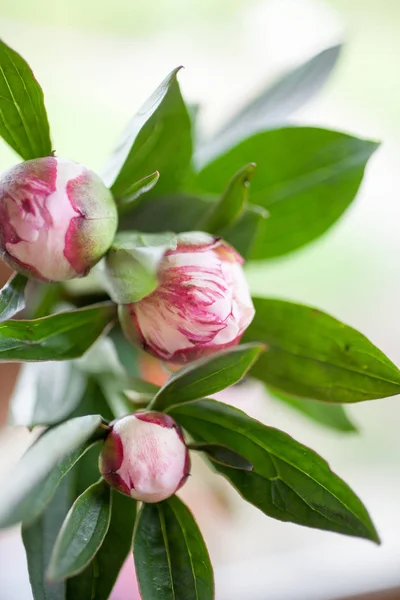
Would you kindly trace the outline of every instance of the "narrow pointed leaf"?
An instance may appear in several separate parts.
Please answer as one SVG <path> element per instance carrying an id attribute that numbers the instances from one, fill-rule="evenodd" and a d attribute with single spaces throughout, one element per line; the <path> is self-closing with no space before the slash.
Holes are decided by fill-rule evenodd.
<path id="1" fill-rule="evenodd" d="M 79 456 L 72 454 L 76 451 L 90 439 L 94 440 L 105 435 L 107 430 L 102 424 L 102 418 L 98 415 L 88 415 L 71 419 L 45 432 L 28 450 L 17 465 L 13 468 L 12 473 L 7 475 L 2 483 L 2 493 L 0 497 L 0 527 L 6 527 L 16 522 L 16 516 L 26 519 L 26 515 L 20 513 L 21 507 L 27 506 L 24 501 L 29 494 L 39 486 L 64 458 L 67 464 L 60 464 L 61 473 L 54 472 L 50 477 L 49 490 L 53 490 L 55 485 L 61 478 L 64 470 L 68 470 Z"/>
<path id="2" fill-rule="evenodd" d="M 24 544 L 27 557 L 29 576 L 34 600 L 65 600 L 65 582 L 50 583 L 46 578 L 45 571 L 50 558 L 55 541 L 69 508 L 70 504 L 69 492 L 70 486 L 70 482 L 67 477 L 62 483 L 44 513 L 32 523 L 22 526 L 22 539 Z"/>
<path id="3" fill-rule="evenodd" d="M 241 255 L 246 260 L 251 257 L 254 245 L 262 229 L 264 221 L 268 218 L 269 214 L 267 210 L 262 207 L 252 204 L 248 204 L 246 209 L 241 217 L 230 227 L 221 232 L 222 237 L 232 245 Z"/>
<path id="4" fill-rule="evenodd" d="M 55 543 L 48 571 L 49 581 L 58 581 L 79 573 L 89 564 L 99 549 L 107 533 L 111 516 L 111 490 L 106 481 L 102 480 L 87 489 L 73 504 L 65 520 Z"/>
<path id="5" fill-rule="evenodd" d="M 153 189 L 159 179 L 159 173 L 160 172 L 156 171 L 150 175 L 149 175 L 134 183 L 125 193 L 124 197 L 120 201 L 118 205 L 118 210 L 119 214 L 123 214 L 128 211 L 133 207 L 136 202 L 138 198 L 147 192 Z"/>
<path id="6" fill-rule="evenodd" d="M 268 386 L 268 392 L 275 398 L 299 412 L 309 419 L 328 428 L 345 433 L 352 433 L 357 432 L 357 428 L 350 419 L 344 407 L 340 404 L 334 404 L 317 401 L 306 398 L 298 398 L 278 391 Z"/>
<path id="7" fill-rule="evenodd" d="M 163 387 L 159 390 L 150 406 L 152 410 L 166 410 L 173 405 L 183 403 L 216 393 L 238 382 L 246 373 L 259 357 L 264 349 L 263 344 L 256 344 L 241 345 L 220 352 L 212 356 L 198 360 L 181 369 L 170 377 Z"/>
<path id="8" fill-rule="evenodd" d="M 296 396 L 335 403 L 350 403 L 390 396 L 400 394 L 400 371 L 392 362 L 361 333 L 319 310 L 302 305 L 279 300 L 263 298 L 253 298 L 256 314 L 244 337 L 245 341 L 260 340 L 267 345 L 267 350 L 252 370 L 252 375 L 277 389 Z"/>
<path id="9" fill-rule="evenodd" d="M 139 514 L 134 541 L 134 557 L 141 596 L 143 600 L 153 600 L 158 597 L 167 600 L 214 600 L 214 585 L 212 568 L 207 550 L 197 525 L 192 515 L 185 505 L 174 495 L 164 502 L 156 504 L 144 504 Z"/>
<path id="10" fill-rule="evenodd" d="M 0 324 L 0 361 L 33 361 L 68 360 L 82 356 L 103 332 L 116 318 L 116 306 L 110 303 L 106 303 L 60 313 L 34 320 L 26 321 L 10 321 Z"/>
<path id="11" fill-rule="evenodd" d="M 248 471 L 253 471 L 253 465 L 239 454 L 224 446 L 219 444 L 211 444 L 200 442 L 187 444 L 187 446 L 191 450 L 203 452 L 207 454 L 210 460 L 219 464 L 233 468 Z"/>
<path id="12" fill-rule="evenodd" d="M 290 71 L 271 85 L 269 85 L 232 117 L 228 121 L 213 137 L 210 141 L 199 148 L 197 160 L 203 163 L 218 155 L 249 135 L 257 131 L 269 129 L 285 123 L 290 115 L 304 105 L 318 92 L 328 79 L 339 58 L 341 46 L 337 45 L 324 50 L 296 68 Z"/>
<path id="13" fill-rule="evenodd" d="M 21 56 L 0 40 L 0 134 L 3 138 L 23 159 L 27 160 L 50 155 L 52 150 L 48 121 L 44 103 L 43 93 L 29 66 Z"/>
<path id="14" fill-rule="evenodd" d="M 190 116 L 182 98 L 177 80 L 177 74 L 182 67 L 178 67 L 171 72 L 159 86 L 133 119 L 111 158 L 104 178 L 118 200 L 127 196 L 133 183 L 158 170 L 161 176 L 157 188 L 157 194 L 172 192 L 178 189 L 189 167 L 192 153 L 191 128 Z"/>
<path id="15" fill-rule="evenodd" d="M 200 221 L 197 229 L 215 234 L 219 233 L 223 235 L 222 231 L 235 223 L 243 213 L 247 203 L 251 177 L 252 177 L 256 168 L 255 163 L 250 163 L 239 170 L 230 181 L 226 189 L 218 202 L 212 204 L 209 210 Z"/>
<path id="16" fill-rule="evenodd" d="M 18 274 L 14 274 L 11 278 L 0 291 L 0 322 L 8 320 L 15 314 L 24 309 L 25 305 L 25 300 L 24 293 L 27 280 L 25 276 Z"/>
<path id="17" fill-rule="evenodd" d="M 312 241 L 324 233 L 332 224 L 336 222 L 353 200 L 361 183 L 367 162 L 379 145 L 375 142 L 359 139 L 339 132 L 309 127 L 287 127 L 253 134 L 205 166 L 200 172 L 193 185 L 198 194 L 219 194 L 225 189 L 227 177 L 231 176 L 246 163 L 256 162 L 257 170 L 252 180 L 249 201 L 268 210 L 270 217 L 263 222 L 251 253 L 251 258 L 258 259 L 272 258 L 292 251 Z"/>
<path id="18" fill-rule="evenodd" d="M 171 414 L 190 434 L 197 441 L 222 444 L 240 454 L 254 465 L 253 472 L 229 468 L 214 462 L 214 467 L 225 476 L 245 499 L 273 518 L 321 529 L 338 532 L 379 542 L 378 537 L 367 511 L 359 499 L 346 483 L 330 470 L 328 463 L 312 450 L 300 444 L 282 431 L 266 426 L 234 408 L 213 400 L 203 400 L 173 407 Z"/>

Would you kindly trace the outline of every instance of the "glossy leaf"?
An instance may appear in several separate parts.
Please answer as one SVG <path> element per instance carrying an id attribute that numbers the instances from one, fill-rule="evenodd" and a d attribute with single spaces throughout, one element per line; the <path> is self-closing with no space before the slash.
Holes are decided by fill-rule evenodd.
<path id="1" fill-rule="evenodd" d="M 246 139 L 201 169 L 195 184 L 197 192 L 218 194 L 224 190 L 227 180 L 244 164 L 254 161 L 258 166 L 252 181 L 249 198 L 251 203 L 259 205 L 268 210 L 270 216 L 262 224 L 250 257 L 256 259 L 272 258 L 294 250 L 310 242 L 324 233 L 343 213 L 355 197 L 362 179 L 366 163 L 378 146 L 375 142 L 363 140 L 338 132 L 309 127 L 289 127 L 258 133 Z"/>
<path id="2" fill-rule="evenodd" d="M 240 345 L 220 352 L 214 355 L 196 361 L 182 368 L 171 376 L 158 392 L 150 406 L 151 410 L 166 410 L 173 406 L 216 393 L 238 382 L 246 373 L 259 357 L 264 349 L 263 344 Z"/>
<path id="3" fill-rule="evenodd" d="M 150 175 L 149 175 L 134 183 L 126 192 L 124 196 L 121 200 L 118 205 L 118 210 L 119 214 L 123 214 L 128 211 L 133 207 L 136 202 L 138 198 L 147 192 L 153 189 L 159 179 L 160 172 L 156 171 Z"/>
<path id="4" fill-rule="evenodd" d="M 199 222 L 198 229 L 210 233 L 217 234 L 233 225 L 242 215 L 245 209 L 247 203 L 251 177 L 252 177 L 256 168 L 255 163 L 250 163 L 239 170 L 230 181 L 219 201 L 212 204 L 209 210 Z"/>
<path id="5" fill-rule="evenodd" d="M 215 463 L 214 467 L 225 476 L 245 499 L 273 518 L 321 529 L 338 532 L 379 542 L 375 529 L 365 508 L 353 491 L 336 475 L 331 471 L 327 462 L 310 449 L 300 444 L 288 435 L 276 429 L 268 427 L 253 419 L 237 409 L 213 400 L 202 400 L 173 408 L 171 414 L 197 441 L 222 444 L 239 453 L 254 465 L 254 472 L 229 468 Z"/>
<path id="6" fill-rule="evenodd" d="M 174 495 L 164 502 L 156 504 L 144 504 L 139 514 L 134 541 L 134 554 L 137 576 L 142 600 L 153 600 L 158 597 L 167 600 L 214 600 L 214 585 L 212 568 L 207 550 L 197 525 L 192 515 L 185 505 Z"/>
<path id="7" fill-rule="evenodd" d="M 11 420 L 12 425 L 23 425 L 29 427 L 36 425 L 50 425 L 60 422 L 69 416 L 77 406 L 82 397 L 86 383 L 85 375 L 69 361 L 52 363 L 51 368 L 46 363 L 26 363 L 21 370 L 10 402 Z"/>
<path id="8" fill-rule="evenodd" d="M 55 543 L 48 570 L 48 577 L 50 581 L 58 581 L 79 573 L 89 564 L 99 549 L 107 533 L 111 516 L 111 493 L 110 488 L 104 480 L 100 480 L 99 482 L 91 486 L 75 501 L 66 518 Z"/>
<path id="9" fill-rule="evenodd" d="M 6 527 L 19 521 L 33 518 L 51 497 L 61 478 L 77 460 L 81 452 L 80 448 L 87 442 L 105 435 L 107 430 L 102 424 L 102 418 L 98 415 L 89 415 L 71 419 L 47 431 L 32 445 L 14 468 L 11 473 L 4 478 L 0 500 L 0 527 Z M 44 482 L 46 486 L 46 494 L 38 500 L 34 511 L 29 506 L 26 500 L 29 495 L 38 490 Z M 59 471 L 55 469 L 59 465 Z"/>
<path id="10" fill-rule="evenodd" d="M 14 274 L 6 284 L 0 291 L 0 322 L 8 320 L 15 314 L 24 309 L 25 305 L 25 299 L 24 294 L 27 278 L 20 274 Z"/>
<path id="11" fill-rule="evenodd" d="M 170 192 L 178 189 L 190 165 L 192 151 L 191 130 L 191 123 L 189 114 L 182 98 L 177 80 L 177 74 L 182 67 L 178 67 L 169 74 L 139 111 L 128 127 L 111 158 L 105 177 L 106 184 L 110 186 L 116 198 L 120 199 L 128 195 L 132 184 L 156 171 L 160 171 L 160 180 L 157 186 L 157 195 Z"/>
<path id="12" fill-rule="evenodd" d="M 344 407 L 340 404 L 332 404 L 288 395 L 269 387 L 268 390 L 274 398 L 289 406 L 302 414 L 306 417 L 319 424 L 334 430 L 349 433 L 357 432 L 357 428 L 350 419 Z"/>
<path id="13" fill-rule="evenodd" d="M 110 303 L 104 303 L 77 310 L 73 310 L 30 321 L 10 321 L 0 324 L 0 361 L 33 361 L 68 360 L 82 356 L 95 341 L 112 322 L 116 317 L 116 307 Z"/>
<path id="14" fill-rule="evenodd" d="M 70 506 L 69 495 L 70 483 L 67 477 L 57 490 L 52 500 L 43 514 L 31 524 L 22 526 L 22 538 L 25 548 L 27 559 L 29 575 L 34 600 L 65 600 L 65 582 L 50 583 L 47 579 L 45 574 L 45 570 L 49 561 L 56 538 Z"/>
<path id="15" fill-rule="evenodd" d="M 27 160 L 50 155 L 52 150 L 48 121 L 44 103 L 43 93 L 30 68 L 21 56 L 0 40 L 0 134 L 3 138 L 23 159 Z"/>
<path id="16" fill-rule="evenodd" d="M 391 361 L 362 334 L 319 310 L 302 305 L 279 300 L 263 298 L 253 298 L 256 314 L 244 337 L 246 341 L 259 340 L 267 345 L 267 350 L 252 370 L 252 375 L 275 388 L 296 396 L 329 402 L 350 403 L 390 396 L 400 393 L 400 371 Z"/>
<path id="17" fill-rule="evenodd" d="M 324 50 L 303 64 L 287 73 L 273 84 L 268 86 L 231 118 L 213 137 L 208 143 L 200 147 L 197 158 L 203 164 L 256 131 L 264 130 L 284 124 L 290 115 L 304 105 L 318 92 L 328 79 L 340 55 L 341 46 L 337 45 Z"/>
<path id="18" fill-rule="evenodd" d="M 103 283 L 113 301 L 119 304 L 127 304 L 138 301 L 153 291 L 158 286 L 158 271 L 159 265 L 167 250 L 176 248 L 177 242 L 176 236 L 172 233 L 146 234 L 135 232 L 124 232 L 117 235 L 105 259 L 103 273 Z"/>
<path id="19" fill-rule="evenodd" d="M 233 468 L 248 471 L 253 471 L 253 465 L 239 454 L 224 446 L 219 444 L 211 444 L 200 442 L 188 443 L 187 446 L 190 450 L 205 452 L 211 461 Z"/>

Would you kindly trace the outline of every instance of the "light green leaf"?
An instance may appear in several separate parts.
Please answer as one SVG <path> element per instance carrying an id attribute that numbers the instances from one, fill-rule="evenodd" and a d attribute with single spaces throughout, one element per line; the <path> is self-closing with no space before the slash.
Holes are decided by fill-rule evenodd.
<path id="1" fill-rule="evenodd" d="M 160 172 L 156 171 L 150 175 L 149 175 L 134 183 L 126 192 L 124 197 L 120 201 L 118 205 L 118 211 L 120 215 L 130 210 L 137 202 L 138 198 L 147 192 L 153 189 L 159 179 L 159 173 Z"/>
<path id="2" fill-rule="evenodd" d="M 2 493 L 0 497 L 0 527 L 7 527 L 21 520 L 33 519 L 44 507 L 46 503 L 52 496 L 60 480 L 79 458 L 82 453 L 81 447 L 91 440 L 98 439 L 106 434 L 107 429 L 102 423 L 102 418 L 98 415 L 88 415 L 71 419 L 45 432 L 28 450 L 17 465 L 13 468 L 12 475 L 7 475 L 2 483 Z M 38 490 L 41 483 L 43 487 L 43 496 L 34 501 L 34 505 L 30 508 L 27 498 L 32 497 L 31 493 Z M 59 469 L 55 469 L 58 465 Z"/>
<path id="3" fill-rule="evenodd" d="M 197 161 L 204 164 L 255 132 L 272 128 L 285 123 L 290 115 L 304 105 L 318 92 L 328 79 L 340 55 L 341 46 L 337 45 L 326 49 L 298 67 L 290 71 L 271 85 L 269 85 L 232 117 L 228 121 L 212 138 L 209 142 L 201 145 L 196 155 Z"/>
<path id="4" fill-rule="evenodd" d="M 6 284 L 0 291 L 0 322 L 8 320 L 15 314 L 24 309 L 25 305 L 25 299 L 24 294 L 27 278 L 20 274 L 14 274 Z"/>
<path id="5" fill-rule="evenodd" d="M 29 66 L 21 56 L 0 40 L 0 134 L 7 143 L 25 160 L 33 159 L 50 155 L 52 150 L 49 127 L 42 90 L 35 78 Z"/>
<path id="6" fill-rule="evenodd" d="M 124 232 L 117 235 L 105 259 L 103 267 L 103 283 L 113 301 L 119 304 L 127 304 L 138 301 L 153 291 L 158 286 L 158 271 L 159 265 L 167 250 L 176 248 L 177 238 L 173 233 L 151 234 L 145 234 L 134 232 Z"/>
<path id="7" fill-rule="evenodd" d="M 274 299 L 260 298 L 253 298 L 256 314 L 244 337 L 246 341 L 259 340 L 266 344 L 267 350 L 253 368 L 251 374 L 277 389 L 296 396 L 336 403 L 350 403 L 390 396 L 400 393 L 400 371 L 391 361 L 362 334 L 319 310 L 302 305 Z"/>
<path id="8" fill-rule="evenodd" d="M 0 361 L 33 361 L 68 360 L 82 356 L 94 342 L 113 321 L 116 317 L 116 306 L 109 302 L 79 309 L 60 313 L 34 320 L 26 321 L 10 321 L 0 324 Z"/>
<path id="9" fill-rule="evenodd" d="M 159 598 L 165 600 L 214 600 L 214 585 L 212 568 L 207 550 L 197 525 L 192 515 L 185 505 L 174 495 L 164 502 L 156 504 L 144 504 L 139 514 L 134 539 L 134 558 L 141 596 L 143 600 L 152 600 Z"/>
<path id="10" fill-rule="evenodd" d="M 152 410 L 164 411 L 177 404 L 184 403 L 216 393 L 238 382 L 257 360 L 264 349 L 263 344 L 246 344 L 224 350 L 213 355 L 194 362 L 184 367 L 172 375 L 158 392 L 149 407 Z"/>
<path id="11" fill-rule="evenodd" d="M 254 161 L 257 165 L 257 170 L 252 180 L 249 198 L 251 203 L 259 205 L 268 210 L 270 217 L 263 222 L 251 253 L 251 259 L 272 258 L 294 250 L 310 242 L 324 233 L 343 213 L 355 197 L 362 180 L 366 163 L 378 146 L 375 142 L 363 140 L 338 132 L 309 127 L 288 127 L 255 134 L 206 165 L 199 173 L 194 185 L 198 194 L 219 194 L 225 189 L 227 179 L 245 164 Z"/>
<path id="12" fill-rule="evenodd" d="M 273 518 L 321 529 L 338 532 L 379 542 L 378 537 L 367 511 L 357 496 L 340 478 L 331 471 L 327 462 L 310 449 L 300 444 L 288 435 L 248 417 L 244 412 L 214 400 L 202 400 L 172 408 L 171 414 L 181 426 L 185 428 L 194 439 L 201 442 L 222 444 L 241 455 L 255 467 L 252 472 L 234 469 L 215 463 L 214 467 L 225 476 L 245 499 Z"/>
<path id="13" fill-rule="evenodd" d="M 160 180 L 157 186 L 157 195 L 176 191 L 187 173 L 190 163 L 192 151 L 191 128 L 190 116 L 182 98 L 177 78 L 177 74 L 181 67 L 177 67 L 169 74 L 139 111 L 128 127 L 112 156 L 104 178 L 117 200 L 123 198 L 128 194 L 133 183 L 156 171 L 160 172 Z"/>
<path id="14" fill-rule="evenodd" d="M 60 531 L 54 546 L 48 570 L 48 577 L 50 581 L 59 581 L 81 572 L 92 560 L 98 551 L 107 533 L 111 516 L 111 489 L 103 479 L 90 487 L 75 501 L 68 514 Z"/>

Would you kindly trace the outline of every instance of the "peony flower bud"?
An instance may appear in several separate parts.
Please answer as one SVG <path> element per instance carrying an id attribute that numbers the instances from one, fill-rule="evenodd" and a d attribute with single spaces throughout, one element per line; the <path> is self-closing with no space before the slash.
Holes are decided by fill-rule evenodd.
<path id="1" fill-rule="evenodd" d="M 223 241 L 206 234 L 180 234 L 176 248 L 167 250 L 159 265 L 158 276 L 159 284 L 155 291 L 136 302 L 119 306 L 119 314 L 121 325 L 127 338 L 141 345 L 143 349 L 157 357 L 169 362 L 184 363 L 237 344 L 254 316 L 254 309 L 245 277 L 242 268 L 243 259 L 233 248 Z"/>
<path id="2" fill-rule="evenodd" d="M 105 441 L 99 460 L 99 467 L 102 475 L 109 484 L 120 492 L 138 500 L 149 503 L 159 502 L 171 496 L 185 483 L 190 471 L 190 463 L 189 454 L 180 428 L 172 418 L 166 414 L 154 412 L 143 412 L 122 417 L 111 424 L 112 428 Z"/>
<path id="3" fill-rule="evenodd" d="M 0 256 L 11 268 L 26 275 L 47 281 L 62 281 L 86 275 L 90 269 L 105 254 L 112 242 L 117 228 L 117 210 L 111 193 L 96 174 L 77 163 L 62 158 L 46 157 L 27 161 L 16 166 L 4 173 L 0 179 Z"/>

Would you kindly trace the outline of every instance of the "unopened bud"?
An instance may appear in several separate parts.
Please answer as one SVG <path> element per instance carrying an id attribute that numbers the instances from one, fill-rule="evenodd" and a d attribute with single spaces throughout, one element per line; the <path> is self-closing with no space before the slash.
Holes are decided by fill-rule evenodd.
<path id="1" fill-rule="evenodd" d="M 138 500 L 149 503 L 159 502 L 171 496 L 185 483 L 190 471 L 190 460 L 181 429 L 171 417 L 165 414 L 149 411 L 126 416 L 112 422 L 112 428 L 105 441 L 103 449 L 100 455 L 99 466 L 102 476 L 113 487 L 122 493 Z"/>

